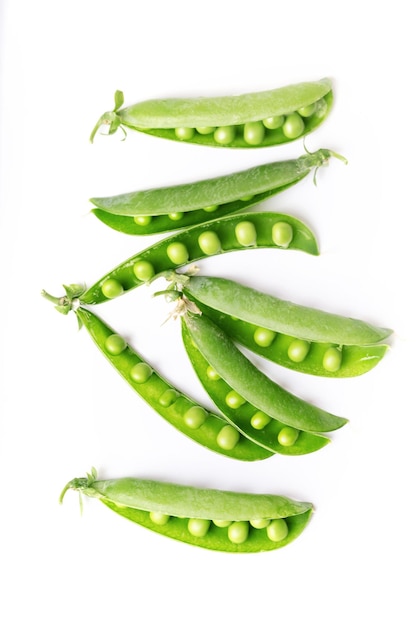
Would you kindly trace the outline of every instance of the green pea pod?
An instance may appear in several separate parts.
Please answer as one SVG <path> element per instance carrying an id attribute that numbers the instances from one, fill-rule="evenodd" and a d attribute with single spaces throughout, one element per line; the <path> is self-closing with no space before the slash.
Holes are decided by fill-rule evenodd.
<path id="1" fill-rule="evenodd" d="M 183 343 L 191 363 L 202 385 L 214 403 L 229 422 L 245 436 L 256 443 L 276 453 L 291 456 L 307 454 L 319 450 L 329 443 L 329 439 L 322 436 L 292 428 L 267 415 L 245 400 L 222 379 L 203 356 L 192 341 L 184 320 L 182 326 Z"/>
<path id="2" fill-rule="evenodd" d="M 191 339 L 206 360 L 218 375 L 236 392 L 244 399 L 266 415 L 289 427 L 311 433 L 326 433 L 340 428 L 347 423 L 346 419 L 331 414 L 310 404 L 286 391 L 263 373 L 248 359 L 244 356 L 227 335 L 206 316 L 187 313 L 183 318 L 189 332 Z"/>
<path id="3" fill-rule="evenodd" d="M 60 498 L 61 503 L 68 489 L 75 490 L 89 497 L 97 498 L 116 513 L 138 524 L 167 537 L 202 548 L 233 553 L 251 553 L 277 549 L 287 545 L 302 533 L 310 518 L 313 510 L 312 503 L 295 501 L 286 497 L 268 494 L 254 494 L 193 487 L 151 480 L 128 478 L 98 481 L 95 469 L 87 477 L 74 479 L 65 486 Z"/>
<path id="4" fill-rule="evenodd" d="M 90 136 L 92 142 L 96 133 L 103 126 L 107 127 L 107 134 L 111 135 L 121 128 L 126 133 L 124 129 L 128 128 L 162 138 L 213 147 L 248 148 L 271 146 L 286 143 L 305 136 L 317 128 L 328 116 L 333 100 L 332 84 L 328 78 L 317 81 L 300 83 L 266 91 L 230 96 L 190 98 L 171 98 L 147 100 L 121 109 L 124 100 L 122 92 L 116 91 L 114 108 L 100 117 Z"/>
<path id="5" fill-rule="evenodd" d="M 235 459 L 249 461 L 261 460 L 271 456 L 270 452 L 243 437 L 221 417 L 205 409 L 189 397 L 177 390 L 164 379 L 127 344 L 125 340 L 92 312 L 80 307 L 75 310 L 79 322 L 85 327 L 97 346 L 119 373 L 142 399 L 168 422 L 185 435 L 209 449 Z"/>
<path id="6" fill-rule="evenodd" d="M 332 156 L 343 158 L 328 149 L 322 149 L 312 153 L 305 154 L 296 159 L 265 164 L 228 175 L 195 182 L 167 187 L 155 188 L 108 197 L 95 197 L 90 200 L 97 207 L 92 211 L 103 223 L 120 232 L 133 235 L 146 235 L 181 229 L 208 221 L 215 215 L 216 218 L 247 209 L 268 198 L 283 191 L 306 177 L 310 171 L 326 164 Z"/>
<path id="7" fill-rule="evenodd" d="M 168 237 L 131 257 L 107 273 L 80 296 L 80 301 L 85 304 L 99 304 L 133 289 L 151 280 L 156 276 L 208 257 L 234 251 L 264 248 L 298 250 L 314 255 L 318 254 L 317 242 L 311 230 L 299 220 L 290 216 L 273 212 L 259 212 L 226 217 L 196 226 Z"/>

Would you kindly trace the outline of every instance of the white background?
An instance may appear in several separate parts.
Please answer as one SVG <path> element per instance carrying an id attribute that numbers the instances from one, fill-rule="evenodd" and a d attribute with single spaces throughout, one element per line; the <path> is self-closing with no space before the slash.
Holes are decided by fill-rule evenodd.
<path id="1" fill-rule="evenodd" d="M 0 619 L 5 626 L 40 623 L 46 626 L 128 623 L 239 624 L 270 623 L 335 625 L 395 623 L 404 626 L 415 624 L 415 420 L 415 240 L 416 236 L 415 155 L 415 34 L 410 2 L 281 2 L 99 1 L 15 0 L 1 3 L 1 349 L 0 566 L 3 576 Z M 194 147 L 130 132 L 126 141 L 98 136 L 93 146 L 87 138 L 99 115 L 112 107 L 114 90 L 123 89 L 128 105 L 145 98 L 192 95 L 221 95 L 266 89 L 327 76 L 334 80 L 335 105 L 326 123 L 306 140 L 308 150 L 328 147 L 348 157 L 348 167 L 335 160 L 319 172 L 317 188 L 310 178 L 260 207 L 295 214 L 317 233 L 321 257 L 286 251 L 250 251 L 204 260 L 203 272 L 230 277 L 279 296 L 395 329 L 389 354 L 375 370 L 357 379 L 336 381 L 305 376 L 257 361 L 270 376 L 300 396 L 351 420 L 349 425 L 334 435 L 332 446 L 304 458 L 277 457 L 249 465 L 221 457 L 188 440 L 150 410 L 107 363 L 83 330 L 78 333 L 75 316 L 62 317 L 40 295 L 41 288 L 61 296 L 63 282 L 93 282 L 120 262 L 160 238 L 142 240 L 110 231 L 90 214 L 88 197 L 195 180 L 303 154 L 303 142 L 262 150 L 235 151 Z M 315 503 L 315 515 L 300 539 L 281 551 L 247 556 L 213 553 L 171 541 L 123 520 L 95 501 L 87 501 L 80 517 L 77 495 L 69 492 L 62 507 L 57 500 L 64 483 L 87 472 L 94 464 L 103 478 L 133 475 L 218 488 L 279 493 Z M 96 310 L 174 384 L 210 406 L 182 351 L 178 322 L 163 323 L 170 309 L 163 299 L 152 299 L 152 289 L 146 287 Z"/>

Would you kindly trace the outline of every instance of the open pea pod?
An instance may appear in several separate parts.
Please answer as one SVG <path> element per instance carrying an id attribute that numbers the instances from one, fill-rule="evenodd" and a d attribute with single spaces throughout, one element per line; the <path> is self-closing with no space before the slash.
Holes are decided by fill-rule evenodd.
<path id="1" fill-rule="evenodd" d="M 216 277 L 190 276 L 183 288 L 185 295 L 194 301 L 198 307 L 232 338 L 246 348 L 280 365 L 300 372 L 321 376 L 342 378 L 360 375 L 367 372 L 377 365 L 386 353 L 388 346 L 379 342 L 391 334 L 391 330 L 375 326 L 360 320 L 341 316 L 292 303 L 258 291 L 230 280 Z"/>
<path id="2" fill-rule="evenodd" d="M 298 250 L 314 255 L 318 254 L 317 242 L 311 230 L 298 219 L 284 214 L 272 212 L 260 212 L 225 217 L 202 224 L 171 235 L 126 260 L 106 274 L 78 297 L 83 304 L 98 304 L 118 296 L 148 282 L 158 275 L 208 257 L 235 251 L 265 248 L 287 250 Z"/>
<path id="3" fill-rule="evenodd" d="M 217 374 L 244 400 L 263 413 L 282 424 L 297 430 L 309 433 L 326 433 L 340 428 L 347 423 L 346 419 L 332 414 L 317 407 L 288 392 L 263 373 L 247 358 L 241 352 L 227 335 L 207 317 L 203 314 L 185 313 L 183 319 L 192 340 L 201 354 Z"/>
<path id="4" fill-rule="evenodd" d="M 291 456 L 307 454 L 319 450 L 329 443 L 329 439 L 319 435 L 302 431 L 286 425 L 264 413 L 243 398 L 223 379 L 219 375 L 199 351 L 191 338 L 185 323 L 182 321 L 182 334 L 184 346 L 194 369 L 202 385 L 216 406 L 231 424 L 252 441 L 276 453 Z"/>
<path id="5" fill-rule="evenodd" d="M 296 159 L 275 162 L 261 165 L 227 175 L 174 186 L 155 188 L 107 197 L 95 197 L 90 199 L 96 208 L 91 211 L 106 225 L 120 232 L 133 235 L 146 235 L 182 229 L 233 213 L 246 210 L 251 207 L 299 182 L 312 170 L 326 164 L 332 156 L 343 158 L 328 149 L 322 149 L 312 153 L 308 153 Z"/>
<path id="6" fill-rule="evenodd" d="M 108 135 L 114 134 L 120 127 L 126 135 L 125 127 L 162 138 L 213 147 L 245 148 L 264 147 L 286 143 L 305 136 L 317 128 L 328 116 L 333 100 L 332 84 L 328 77 L 317 81 L 305 82 L 265 91 L 229 96 L 190 98 L 170 98 L 146 100 L 123 108 L 124 98 L 122 91 L 115 91 L 115 107 L 100 117 L 90 136 L 92 142 L 100 127 L 106 127 Z"/>
<path id="7" fill-rule="evenodd" d="M 97 480 L 96 471 L 92 471 L 87 477 L 74 479 L 65 486 L 60 499 L 61 503 L 68 489 L 75 490 L 89 497 L 97 498 L 116 513 L 138 524 L 167 537 L 202 548 L 233 553 L 248 553 L 267 551 L 284 547 L 301 534 L 310 519 L 313 509 L 312 503 L 300 502 L 279 495 L 242 493 L 201 488 L 157 481 L 132 478 Z"/>

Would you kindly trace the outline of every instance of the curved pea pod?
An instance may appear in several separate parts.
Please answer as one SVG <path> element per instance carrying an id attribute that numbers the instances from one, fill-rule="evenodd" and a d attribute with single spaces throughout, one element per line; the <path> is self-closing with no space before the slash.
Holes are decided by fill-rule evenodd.
<path id="1" fill-rule="evenodd" d="M 75 478 L 65 486 L 60 498 L 61 503 L 69 488 L 91 497 L 96 498 L 121 516 L 162 535 L 192 545 L 212 550 L 234 553 L 250 553 L 274 550 L 286 546 L 300 535 L 306 526 L 313 511 L 312 503 L 296 501 L 283 496 L 268 494 L 254 494 L 193 487 L 147 479 L 127 478 L 108 480 L 97 480 L 96 471 L 92 471 L 86 478 Z"/>
<path id="2" fill-rule="evenodd" d="M 92 211 L 103 223 L 120 232 L 133 235 L 147 235 L 181 229 L 232 213 L 245 210 L 282 191 L 302 180 L 312 169 L 316 169 L 327 163 L 332 156 L 341 157 L 328 149 L 322 149 L 312 153 L 308 153 L 296 159 L 265 164 L 224 176 L 174 186 L 155 188 L 108 197 L 95 197 L 90 200 L 96 206 Z"/>
<path id="3" fill-rule="evenodd" d="M 120 295 L 148 282 L 158 275 L 208 257 L 240 250 L 266 248 L 285 250 L 298 250 L 314 255 L 318 254 L 317 242 L 313 233 L 307 226 L 297 219 L 287 215 L 271 212 L 260 212 L 229 216 L 190 228 L 170 236 L 131 257 L 106 274 L 80 296 L 81 302 L 85 304 L 98 304 Z"/>
<path id="4" fill-rule="evenodd" d="M 327 412 L 293 395 L 281 387 L 262 372 L 248 359 L 241 352 L 227 335 L 206 316 L 187 313 L 183 318 L 192 340 L 201 354 L 217 374 L 242 398 L 258 410 L 282 424 L 297 430 L 309 433 L 326 433 L 340 428 L 347 423 L 346 419 Z"/>
<path id="5" fill-rule="evenodd" d="M 109 136 L 121 128 L 126 136 L 125 127 L 162 138 L 213 147 L 245 148 L 264 147 L 286 143 L 305 136 L 317 128 L 328 116 L 333 100 L 332 84 L 328 78 L 312 82 L 305 82 L 265 91 L 232 96 L 189 98 L 174 98 L 146 100 L 123 108 L 124 96 L 120 90 L 115 92 L 115 107 L 101 116 L 89 137 L 92 142 L 99 128 L 106 126 Z"/>
<path id="6" fill-rule="evenodd" d="M 140 397 L 162 417 L 178 430 L 200 444 L 211 450 L 235 459 L 249 461 L 261 460 L 268 457 L 272 454 L 238 434 L 235 428 L 233 432 L 230 425 L 221 417 L 203 408 L 191 398 L 177 390 L 163 378 L 127 344 L 123 337 L 117 334 L 102 320 L 90 311 L 80 307 L 75 311 L 79 321 L 87 330 L 97 346 L 119 373 Z"/>
<path id="7" fill-rule="evenodd" d="M 182 321 L 182 331 L 183 343 L 191 363 L 202 385 L 216 406 L 231 424 L 240 432 L 254 442 L 276 453 L 291 456 L 307 454 L 319 450 L 329 443 L 329 439 L 322 436 L 289 427 L 259 410 L 249 402 L 245 401 L 225 380 L 221 378 L 199 351 L 191 339 L 186 324 Z"/>
<path id="8" fill-rule="evenodd" d="M 327 313 L 286 302 L 223 278 L 207 277 L 190 277 L 184 288 L 184 293 L 233 340 L 255 353 L 289 369 L 318 376 L 340 378 L 357 376 L 368 372 L 380 362 L 389 346 L 381 343 L 374 343 L 386 338 L 392 331 L 373 326 L 364 322 Z M 352 343 L 355 339 L 357 344 Z"/>

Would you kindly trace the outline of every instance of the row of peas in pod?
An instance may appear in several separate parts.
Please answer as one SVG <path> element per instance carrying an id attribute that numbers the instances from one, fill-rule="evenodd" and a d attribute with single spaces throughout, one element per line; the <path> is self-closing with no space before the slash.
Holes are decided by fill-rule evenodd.
<path id="1" fill-rule="evenodd" d="M 320 254 L 314 233 L 303 222 L 285 213 L 247 210 L 297 183 L 333 158 L 346 159 L 326 148 L 289 160 L 272 162 L 216 178 L 92 199 L 92 213 L 107 226 L 125 234 L 140 235 L 173 232 L 111 269 L 89 287 L 76 284 L 64 285 L 65 294 L 58 298 L 42 292 L 63 315 L 72 312 L 105 357 L 133 389 L 157 414 L 200 445 L 237 461 L 260 461 L 276 454 L 295 456 L 316 452 L 329 443 L 331 433 L 347 424 L 346 417 L 335 415 L 291 393 L 261 371 L 244 352 L 262 356 L 276 364 L 304 374 L 337 378 L 362 375 L 376 366 L 387 351 L 390 329 L 290 302 L 222 277 L 199 275 L 196 263 L 201 259 L 240 250 L 277 249 L 281 255 L 290 249 L 313 255 Z M 229 552 L 258 552 L 284 547 L 301 533 L 311 517 L 314 505 L 277 495 L 228 492 L 133 478 L 98 480 L 95 468 L 84 478 L 77 478 L 66 484 L 61 499 L 69 488 L 98 499 L 121 516 L 161 534 L 200 547 Z M 91 141 L 103 125 L 109 135 L 126 128 L 173 140 L 208 146 L 246 148 L 276 145 L 303 137 L 322 123 L 330 112 L 333 96 L 331 81 L 324 79 L 261 92 L 215 98 L 149 100 L 123 108 L 123 93 L 116 92 L 114 109 L 100 118 L 91 135 Z M 217 410 L 209 410 L 166 379 L 94 311 L 94 307 L 161 278 L 166 279 L 166 288 L 160 292 L 175 306 L 173 319 L 179 318 L 184 349 L 200 383 Z"/>

